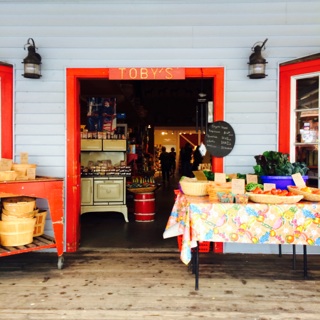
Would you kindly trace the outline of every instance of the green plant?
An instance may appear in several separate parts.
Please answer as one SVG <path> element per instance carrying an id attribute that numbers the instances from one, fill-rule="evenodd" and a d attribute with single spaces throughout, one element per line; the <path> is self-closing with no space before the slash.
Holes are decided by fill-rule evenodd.
<path id="1" fill-rule="evenodd" d="M 304 177 L 309 169 L 304 162 L 297 162 L 291 163 L 289 160 L 289 154 L 273 151 L 265 151 L 262 155 L 258 155 L 254 156 L 257 164 L 253 167 L 256 175 L 261 176 L 291 176 L 292 174 L 299 173 Z"/>

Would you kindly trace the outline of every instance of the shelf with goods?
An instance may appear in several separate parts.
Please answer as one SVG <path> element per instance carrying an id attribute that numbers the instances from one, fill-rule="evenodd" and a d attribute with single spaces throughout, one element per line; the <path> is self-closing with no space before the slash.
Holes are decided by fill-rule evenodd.
<path id="1" fill-rule="evenodd" d="M 131 176 L 131 167 L 126 164 L 127 142 L 125 133 L 120 133 L 116 135 L 111 135 L 112 139 L 81 139 L 81 214 L 88 212 L 118 212 L 122 213 L 126 222 L 128 222 L 128 212 L 126 204 L 126 179 Z"/>
<path id="2" fill-rule="evenodd" d="M 155 145 L 154 148 L 154 164 L 155 174 L 156 176 L 161 174 L 161 164 L 159 159 L 161 152 L 161 145 Z"/>
<path id="3" fill-rule="evenodd" d="M 41 202 L 47 201 L 48 210 L 48 214 L 51 220 L 53 232 L 53 237 L 47 234 L 43 234 L 33 237 L 32 242 L 24 245 L 16 246 L 0 246 L 0 257 L 40 250 L 54 248 L 56 248 L 58 257 L 58 269 L 62 269 L 64 261 L 63 254 L 63 247 L 64 243 L 63 234 L 64 225 L 63 210 L 63 179 L 51 177 L 36 177 L 35 179 L 23 181 L 6 181 L 0 182 L 0 198 L 2 199 L 10 197 L 32 197 Z M 47 223 L 50 220 L 46 220 Z"/>

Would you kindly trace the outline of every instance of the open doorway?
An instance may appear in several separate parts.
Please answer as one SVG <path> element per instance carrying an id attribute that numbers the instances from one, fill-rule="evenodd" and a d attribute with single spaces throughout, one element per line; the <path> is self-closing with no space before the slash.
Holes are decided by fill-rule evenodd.
<path id="1" fill-rule="evenodd" d="M 80 146 L 80 120 L 81 108 L 79 108 L 79 100 L 81 89 L 81 81 L 100 80 L 108 80 L 109 69 L 67 69 L 67 138 L 68 142 L 67 157 L 67 213 L 66 221 L 67 227 L 66 234 L 67 252 L 77 251 L 80 243 L 80 221 L 79 217 L 80 211 L 80 166 L 79 162 Z M 211 79 L 214 83 L 214 87 L 212 84 L 212 95 L 215 102 L 215 109 L 214 120 L 223 120 L 224 108 L 224 68 L 187 68 L 185 72 L 186 79 Z M 222 159 L 213 159 L 213 163 L 217 171 L 222 171 L 223 163 Z"/>

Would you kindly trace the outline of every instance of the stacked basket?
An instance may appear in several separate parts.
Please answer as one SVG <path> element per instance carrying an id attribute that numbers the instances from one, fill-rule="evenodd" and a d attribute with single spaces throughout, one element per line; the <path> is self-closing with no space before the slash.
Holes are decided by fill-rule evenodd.
<path id="1" fill-rule="evenodd" d="M 36 199 L 29 197 L 12 197 L 10 198 L 2 199 L 2 211 L 0 225 L 0 241 L 1 245 L 6 246 L 17 246 L 29 244 L 33 241 L 33 237 L 35 233 L 39 231 L 36 224 L 40 217 L 44 225 L 45 218 L 43 219 L 43 212 L 39 212 L 36 208 Z M 46 214 L 45 210 L 44 214 Z"/>

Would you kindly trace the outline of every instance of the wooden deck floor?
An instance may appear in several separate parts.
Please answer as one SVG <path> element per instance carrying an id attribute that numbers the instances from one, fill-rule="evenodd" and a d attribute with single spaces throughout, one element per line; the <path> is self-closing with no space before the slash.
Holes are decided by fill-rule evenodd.
<path id="1" fill-rule="evenodd" d="M 292 271 L 291 256 L 225 254 L 218 255 L 210 254 L 200 254 L 200 291 L 194 291 L 194 278 L 188 269 L 180 260 L 178 252 L 145 252 L 124 251 L 84 252 L 65 254 L 65 261 L 63 270 L 57 270 L 57 258 L 55 254 L 38 252 L 0 258 L 0 319 L 13 320 L 51 320 L 66 319 L 89 320 L 106 319 L 111 320 L 128 319 L 132 320 L 151 319 L 235 319 L 240 320 L 295 319 L 319 319 L 320 309 L 320 256 L 308 256 L 309 280 L 303 280 L 302 256 L 297 256 L 297 269 Z"/>

